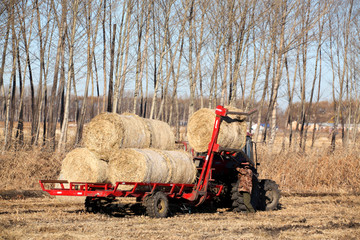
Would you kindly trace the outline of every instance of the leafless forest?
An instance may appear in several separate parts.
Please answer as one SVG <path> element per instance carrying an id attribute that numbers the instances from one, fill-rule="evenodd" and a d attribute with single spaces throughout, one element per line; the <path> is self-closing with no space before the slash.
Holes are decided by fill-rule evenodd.
<path id="1" fill-rule="evenodd" d="M 179 132 L 180 125 L 185 125 L 189 115 L 201 107 L 214 108 L 217 104 L 230 105 L 246 110 L 257 108 L 259 112 L 250 119 L 253 123 L 265 123 L 266 129 L 260 133 L 256 128 L 255 139 L 274 145 L 278 127 L 285 130 L 284 134 L 296 148 L 304 150 L 307 142 L 314 141 L 317 131 L 307 132 L 308 125 L 331 119 L 333 126 L 330 133 L 332 149 L 340 138 L 344 147 L 352 146 L 358 136 L 358 125 L 360 118 L 358 74 L 360 25 L 358 0 L 304 0 L 214 0 L 210 1 L 198 0 L 126 0 L 122 1 L 106 0 L 89 1 L 47 0 L 6 0 L 0 2 L 0 95 L 0 117 L 4 124 L 2 151 L 15 147 L 38 145 L 53 151 L 63 151 L 67 145 L 69 124 L 75 122 L 76 126 L 74 146 L 81 143 L 83 125 L 100 112 L 132 112 L 144 117 L 163 120 L 171 124 Z M 29 122 L 30 141 L 24 141 L 24 126 Z M 296 120 L 296 128 L 288 127 Z M 327 113 L 327 120 L 320 117 Z"/>

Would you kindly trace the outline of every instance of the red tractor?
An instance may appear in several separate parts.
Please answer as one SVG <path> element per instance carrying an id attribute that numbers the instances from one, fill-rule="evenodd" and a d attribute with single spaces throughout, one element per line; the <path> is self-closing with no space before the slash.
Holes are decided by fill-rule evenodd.
<path id="1" fill-rule="evenodd" d="M 249 134 L 246 138 L 246 143 L 244 149 L 224 149 L 216 143 L 218 137 L 222 119 L 229 114 L 245 115 L 247 116 L 253 113 L 235 112 L 231 112 L 221 106 L 217 106 L 215 111 L 216 115 L 212 136 L 207 153 L 201 154 L 193 158 L 198 170 L 198 176 L 197 181 L 193 184 L 164 183 L 123 182 L 119 181 L 114 185 L 107 183 L 69 182 L 65 180 L 39 180 L 42 189 L 52 195 L 71 196 L 86 196 L 85 205 L 86 211 L 91 212 L 112 212 L 117 211 L 127 213 L 127 207 L 135 213 L 145 211 L 148 216 L 160 218 L 166 217 L 180 209 L 181 211 L 212 210 L 219 208 L 228 208 L 234 211 L 246 211 L 242 195 L 238 190 L 238 175 L 235 167 L 243 162 L 247 162 L 254 173 L 253 178 L 253 186 L 251 198 L 251 204 L 257 210 L 273 210 L 278 208 L 280 196 L 278 186 L 274 181 L 266 179 L 262 180 L 258 179 L 256 153 L 255 146 Z M 135 197 L 138 203 L 130 205 L 125 205 L 119 208 L 119 204 L 112 204 L 120 197 Z M 120 190 L 119 186 L 129 185 L 131 190 Z M 53 184 L 50 188 L 48 184 Z"/>

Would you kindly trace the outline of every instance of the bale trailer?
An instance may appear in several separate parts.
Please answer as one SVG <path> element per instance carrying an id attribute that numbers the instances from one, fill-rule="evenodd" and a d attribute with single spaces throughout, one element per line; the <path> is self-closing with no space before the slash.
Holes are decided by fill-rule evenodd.
<path id="1" fill-rule="evenodd" d="M 137 203 L 136 207 L 131 206 L 131 210 L 135 212 L 145 212 L 148 216 L 156 218 L 162 218 L 167 217 L 173 213 L 171 206 L 176 206 L 180 209 L 185 210 L 189 212 L 193 209 L 204 209 L 229 208 L 235 211 L 245 211 L 246 209 L 243 203 L 241 194 L 237 191 L 238 182 L 237 173 L 235 169 L 240 163 L 245 161 L 249 162 L 254 173 L 253 180 L 253 189 L 251 197 L 251 202 L 254 208 L 258 210 L 273 210 L 278 207 L 280 196 L 280 192 L 277 185 L 274 181 L 267 179 L 260 180 L 256 169 L 258 165 L 256 153 L 256 146 L 248 133 L 244 149 L 226 149 L 221 147 L 217 142 L 222 121 L 228 114 L 249 116 L 257 111 L 255 110 L 248 112 L 238 112 L 230 111 L 219 104 L 214 111 L 216 115 L 211 139 L 206 153 L 199 154 L 193 158 L 198 171 L 196 183 L 192 184 L 166 183 L 126 182 L 119 181 L 114 184 L 108 183 L 70 182 L 66 180 L 39 180 L 42 190 L 54 196 L 80 196 L 85 197 L 85 211 L 94 213 L 101 212 L 106 212 L 116 199 L 129 197 L 136 198 Z M 125 185 L 128 190 L 123 190 Z"/>

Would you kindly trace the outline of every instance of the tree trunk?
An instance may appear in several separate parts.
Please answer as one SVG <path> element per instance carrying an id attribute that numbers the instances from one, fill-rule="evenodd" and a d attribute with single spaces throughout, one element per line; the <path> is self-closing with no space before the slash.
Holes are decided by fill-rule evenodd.
<path id="1" fill-rule="evenodd" d="M 271 132 L 269 144 L 271 149 L 273 144 L 274 144 L 277 128 L 276 116 L 277 112 L 277 98 L 278 90 L 280 85 L 280 81 L 282 76 L 283 62 L 284 47 L 285 29 L 285 25 L 287 14 L 287 0 L 283 0 L 280 6 L 281 10 L 280 14 L 282 14 L 281 19 L 281 24 L 280 22 L 281 27 L 280 34 L 280 48 L 278 51 L 275 81 L 274 79 L 273 86 L 274 92 L 273 92 L 271 101 L 272 105 L 270 109 L 269 110 L 271 109 L 272 113 L 271 120 Z"/>
<path id="2" fill-rule="evenodd" d="M 5 96 L 5 101 L 6 103 L 6 98 L 4 88 L 4 82 L 3 78 L 5 65 L 7 53 L 8 40 L 9 40 L 10 33 L 10 29 L 11 25 L 10 24 L 12 20 L 11 19 L 11 15 L 10 15 L 6 25 L 6 29 L 5 40 L 3 49 L 2 54 L 2 60 L 0 72 L 0 89 L 3 94 L 4 98 Z M 12 7 L 13 6 L 6 5 L 7 10 L 8 12 L 11 11 Z"/>
<path id="3" fill-rule="evenodd" d="M 121 107 L 124 91 L 126 80 L 128 60 L 129 54 L 130 38 L 130 34 L 131 16 L 133 7 L 132 3 L 128 2 L 127 11 L 126 26 L 127 24 L 126 31 L 126 35 L 125 33 L 124 37 L 126 40 L 125 54 L 124 63 L 119 66 L 122 68 L 121 74 L 119 74 L 119 82 L 121 76 L 121 81 L 120 92 L 117 98 L 118 104 L 117 108 L 113 107 L 113 111 L 114 113 L 117 109 L 120 113 L 121 111 Z"/>
<path id="4" fill-rule="evenodd" d="M 104 9 L 103 16 L 102 26 L 103 30 L 103 76 L 104 80 L 103 99 L 103 105 L 102 112 L 105 112 L 106 106 L 106 87 L 107 89 L 106 72 L 106 35 L 105 25 L 106 17 L 106 4 L 107 0 L 104 0 L 104 6 L 103 11 Z"/>
<path id="5" fill-rule="evenodd" d="M 168 26 L 169 22 L 169 15 L 170 17 L 172 3 L 168 3 L 169 5 L 167 8 L 166 12 L 165 23 L 165 31 L 161 48 L 160 60 L 159 61 L 159 69 L 157 69 L 155 70 L 156 74 L 155 78 L 156 80 L 154 84 L 155 84 L 154 93 L 151 107 L 150 114 L 149 118 L 152 119 L 155 117 L 155 108 L 157 96 L 158 89 L 160 84 L 160 75 L 162 72 L 163 60 L 166 53 L 166 46 L 168 34 L 167 30 L 168 30 L 167 24 Z"/>
<path id="6" fill-rule="evenodd" d="M 115 44 L 116 28 L 116 24 L 114 24 L 113 27 L 113 34 L 111 43 L 110 48 L 110 73 L 109 80 L 108 99 L 108 106 L 107 110 L 108 112 L 112 112 L 113 104 L 112 105 L 113 93 L 113 88 L 114 88 L 113 84 L 114 60 Z"/>
<path id="7" fill-rule="evenodd" d="M 137 46 L 138 44 L 137 53 L 136 71 L 135 84 L 133 103 L 133 108 L 132 112 L 136 115 L 137 105 L 137 101 L 139 94 L 142 78 L 143 59 L 142 54 L 141 48 L 142 38 L 143 27 L 145 23 L 143 25 L 143 18 L 146 10 L 145 5 L 148 5 L 148 11 L 146 19 L 147 25 L 146 30 L 146 34 L 145 47 L 144 52 L 146 52 L 147 45 L 149 36 L 148 33 L 149 26 L 148 21 L 148 19 L 150 15 L 149 10 L 150 12 L 150 4 L 147 4 L 147 2 L 143 2 L 141 6 L 141 10 L 137 17 L 137 23 L 138 39 Z M 141 14 L 140 19 L 139 18 L 139 14 L 140 16 Z"/>
<path id="8" fill-rule="evenodd" d="M 65 33 L 65 29 L 67 10 L 67 0 L 62 0 L 61 3 L 62 7 L 62 11 L 61 20 L 59 28 L 59 36 L 57 48 L 56 59 L 54 69 L 54 76 L 49 106 L 48 124 L 49 126 L 48 130 L 47 135 L 48 140 L 50 149 L 55 149 L 55 139 L 57 119 L 57 113 L 59 109 L 59 104 L 54 104 L 58 98 L 56 93 L 58 82 L 60 66 L 60 61 L 63 56 L 64 58 L 64 51 Z"/>
<path id="9" fill-rule="evenodd" d="M 91 44 L 91 25 L 90 18 L 92 10 L 91 3 L 92 2 L 88 2 L 87 17 L 88 21 L 87 22 L 87 51 L 87 74 L 83 100 L 81 108 L 80 113 L 79 119 L 77 123 L 77 128 L 75 140 L 75 145 L 79 144 L 82 138 L 83 125 L 84 125 L 87 108 L 87 104 L 88 92 L 90 80 L 92 73 L 92 61 L 94 54 L 94 48 L 95 50 L 97 36 L 100 12 L 98 12 L 97 16 L 96 27 L 95 25 L 94 35 Z M 110 76 L 109 85 L 111 81 L 112 83 L 112 79 Z M 115 26 L 114 28 L 114 36 L 115 34 Z M 109 107 L 112 104 L 108 104 Z M 99 10 L 101 9 L 100 7 Z"/>
<path id="10" fill-rule="evenodd" d="M 57 151 L 59 152 L 63 152 L 65 150 L 65 146 L 67 139 L 68 122 L 69 118 L 70 96 L 71 88 L 71 71 L 73 63 L 73 55 L 74 47 L 73 49 L 76 30 L 76 22 L 78 10 L 78 0 L 74 0 L 72 7 L 73 13 L 73 17 L 71 35 L 70 47 L 69 62 L 68 67 L 69 65 L 68 74 L 68 78 L 66 90 L 65 107 L 64 117 L 61 132 Z"/>
<path id="11" fill-rule="evenodd" d="M 16 82 L 16 68 L 18 45 L 18 40 L 16 37 L 17 35 L 15 31 L 15 20 L 14 22 L 15 15 L 14 10 L 14 6 L 12 3 L 12 6 L 9 6 L 9 18 L 8 20 L 10 23 L 12 31 L 12 43 L 13 55 L 12 68 L 11 75 L 9 83 L 9 91 L 7 97 L 8 95 L 6 102 L 6 113 L 4 133 L 4 144 L 2 153 L 10 147 L 12 135 L 12 129 L 14 112 L 15 110 L 13 105 L 15 100 Z"/>
<path id="12" fill-rule="evenodd" d="M 189 53 L 188 58 L 189 58 L 188 62 L 189 74 L 190 97 L 189 102 L 189 111 L 188 116 L 190 117 L 194 112 L 194 108 L 196 83 L 196 79 L 194 78 L 193 71 L 193 64 L 192 60 L 193 50 L 193 28 L 194 8 L 194 4 L 195 0 L 191 0 L 191 5 L 189 15 L 189 31 L 188 29 L 189 35 Z"/>

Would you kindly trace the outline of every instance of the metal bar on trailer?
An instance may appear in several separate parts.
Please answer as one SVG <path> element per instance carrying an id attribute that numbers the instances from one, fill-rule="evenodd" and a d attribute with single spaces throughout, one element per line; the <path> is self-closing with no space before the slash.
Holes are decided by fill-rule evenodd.
<path id="1" fill-rule="evenodd" d="M 87 195 L 88 191 L 88 183 L 86 183 L 85 186 L 85 195 Z"/>
<path id="2" fill-rule="evenodd" d="M 135 183 L 135 184 L 131 192 L 127 192 L 126 191 L 125 196 L 129 196 L 129 195 L 134 193 L 139 184 L 140 183 Z"/>
<path id="3" fill-rule="evenodd" d="M 116 182 L 113 192 L 113 194 L 117 191 L 119 184 L 119 182 Z"/>
<path id="4" fill-rule="evenodd" d="M 182 184 L 179 192 L 177 193 L 180 195 L 183 193 L 184 185 L 185 184 Z"/>
<path id="5" fill-rule="evenodd" d="M 176 184 L 171 184 L 172 187 L 169 194 L 173 194 Z"/>
<path id="6" fill-rule="evenodd" d="M 156 183 L 155 183 L 152 189 L 150 194 L 153 194 L 158 184 Z"/>
<path id="7" fill-rule="evenodd" d="M 136 183 L 133 188 L 131 192 L 130 191 L 131 194 L 134 193 L 138 185 L 138 183 Z"/>
<path id="8" fill-rule="evenodd" d="M 40 185 L 42 183 L 70 183 L 66 180 L 39 180 Z"/>
<path id="9" fill-rule="evenodd" d="M 40 185 L 43 191 L 46 191 L 44 185 L 45 184 L 41 181 L 43 180 L 39 180 Z"/>

